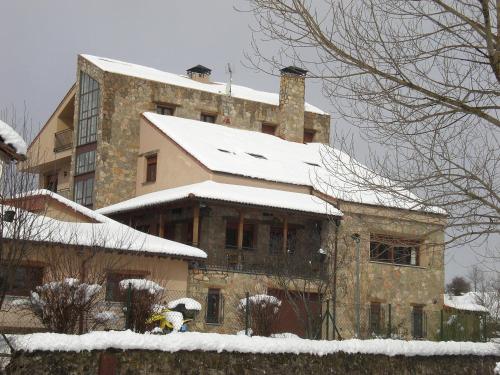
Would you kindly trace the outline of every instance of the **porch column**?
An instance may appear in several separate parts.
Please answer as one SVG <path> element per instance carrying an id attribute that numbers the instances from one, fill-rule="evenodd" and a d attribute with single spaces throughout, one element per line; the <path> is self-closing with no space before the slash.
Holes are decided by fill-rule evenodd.
<path id="1" fill-rule="evenodd" d="M 244 220 L 244 215 L 242 211 L 240 211 L 239 215 L 238 232 L 237 245 L 239 250 L 241 250 L 243 246 L 243 238 Z"/>
<path id="2" fill-rule="evenodd" d="M 286 215 L 283 220 L 283 253 L 287 254 L 287 243 L 288 225 L 288 218 Z"/>
<path id="3" fill-rule="evenodd" d="M 199 245 L 199 230 L 200 210 L 200 206 L 198 202 L 197 201 L 193 208 L 193 241 L 192 245 L 196 247 Z"/>
<path id="4" fill-rule="evenodd" d="M 162 238 L 165 238 L 164 228 L 165 224 L 165 215 L 162 213 L 160 213 L 159 218 L 159 225 L 158 236 Z"/>

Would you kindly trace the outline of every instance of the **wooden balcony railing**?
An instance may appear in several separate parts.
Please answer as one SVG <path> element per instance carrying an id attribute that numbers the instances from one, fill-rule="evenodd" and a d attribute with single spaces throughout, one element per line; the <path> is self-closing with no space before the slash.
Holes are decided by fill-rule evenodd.
<path id="1" fill-rule="evenodd" d="M 54 133 L 54 152 L 60 152 L 71 148 L 72 147 L 73 135 L 73 130 L 69 129 L 68 129 Z"/>

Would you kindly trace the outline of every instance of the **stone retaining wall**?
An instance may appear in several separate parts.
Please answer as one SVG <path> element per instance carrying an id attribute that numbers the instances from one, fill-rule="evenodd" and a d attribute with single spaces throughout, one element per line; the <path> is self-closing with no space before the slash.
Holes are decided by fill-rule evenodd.
<path id="1" fill-rule="evenodd" d="M 405 375 L 430 374 L 434 375 L 447 374 L 492 374 L 498 357 L 465 355 L 461 356 L 417 356 L 413 357 L 338 353 L 324 356 L 285 354 L 251 354 L 222 352 L 182 351 L 172 353 L 140 350 L 118 351 L 106 350 L 108 351 L 60 352 L 52 352 L 16 353 L 7 369 L 7 374 L 18 375 L 48 374 L 57 375 L 88 375 L 92 374 L 107 375 L 158 375 L 162 374 L 177 375 L 225 375 L 274 374 L 278 375 L 305 374 L 392 374 Z"/>

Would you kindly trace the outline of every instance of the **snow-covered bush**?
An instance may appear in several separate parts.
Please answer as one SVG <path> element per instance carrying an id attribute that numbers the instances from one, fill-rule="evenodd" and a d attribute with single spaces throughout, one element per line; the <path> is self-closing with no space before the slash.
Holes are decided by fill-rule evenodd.
<path id="1" fill-rule="evenodd" d="M 153 327 L 148 327 L 146 321 L 154 313 L 158 312 L 158 308 L 163 297 L 163 288 L 153 281 L 144 279 L 127 279 L 119 282 L 119 287 L 125 294 L 130 293 L 130 302 L 126 306 L 124 310 L 125 317 L 129 324 L 129 328 L 137 332 L 143 333 L 151 329 Z M 127 296 L 127 301 L 129 300 Z"/>
<path id="2" fill-rule="evenodd" d="M 168 309 L 182 313 L 185 319 L 194 319 L 199 311 L 201 311 L 202 306 L 199 302 L 191 298 L 186 297 L 170 301 L 167 305 Z"/>
<path id="3" fill-rule="evenodd" d="M 247 302 L 247 298 L 241 299 L 238 305 L 238 316 L 240 323 L 244 325 L 248 316 L 251 330 L 253 335 L 260 336 L 270 336 L 275 333 L 276 325 L 279 319 L 281 302 L 278 298 L 264 294 L 257 294 L 259 295 L 250 296 Z M 246 310 L 248 305 L 248 314 Z"/>
<path id="4" fill-rule="evenodd" d="M 82 283 L 77 279 L 73 278 L 66 278 L 61 281 L 52 281 L 37 287 L 31 293 L 28 304 L 26 305 L 49 331 L 54 332 L 72 334 L 77 333 L 79 320 L 83 317 L 91 314 L 99 300 L 98 295 L 101 289 L 101 285 Z"/>

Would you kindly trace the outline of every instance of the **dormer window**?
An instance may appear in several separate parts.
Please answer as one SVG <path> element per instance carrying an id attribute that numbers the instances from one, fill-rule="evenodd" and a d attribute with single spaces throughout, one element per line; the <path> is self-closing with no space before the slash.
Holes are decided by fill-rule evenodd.
<path id="1" fill-rule="evenodd" d="M 215 123 L 216 119 L 216 116 L 212 114 L 202 113 L 201 112 L 200 120 L 204 122 L 211 123 Z"/>
<path id="2" fill-rule="evenodd" d="M 175 109 L 173 106 L 157 105 L 156 108 L 156 112 L 159 114 L 173 116 L 174 114 Z"/>
<path id="3" fill-rule="evenodd" d="M 267 159 L 265 156 L 259 154 L 251 153 L 246 153 L 249 155 L 255 158 L 262 159 L 268 160 Z"/>

